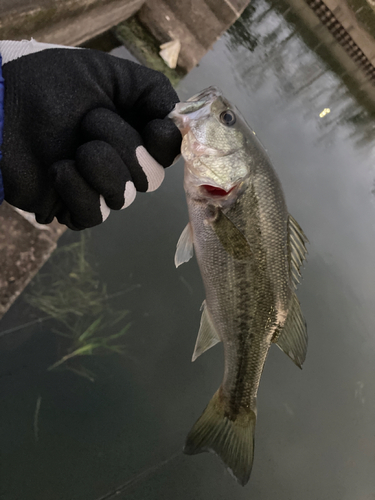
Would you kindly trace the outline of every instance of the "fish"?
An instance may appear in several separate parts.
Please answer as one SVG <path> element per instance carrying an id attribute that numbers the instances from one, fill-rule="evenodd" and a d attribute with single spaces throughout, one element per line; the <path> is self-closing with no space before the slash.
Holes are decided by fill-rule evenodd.
<path id="1" fill-rule="evenodd" d="M 209 87 L 186 101 L 178 103 L 169 115 L 182 133 L 181 153 L 184 159 L 184 183 L 189 217 L 189 221 L 178 240 L 175 257 L 176 267 L 189 260 L 195 252 L 206 294 L 202 307 L 202 315 L 192 361 L 221 341 L 224 349 L 224 375 L 221 385 L 187 436 L 184 453 L 193 454 L 209 451 L 218 455 L 239 484 L 245 486 L 250 478 L 254 454 L 254 438 L 257 416 L 257 393 L 263 369 L 270 347 L 275 344 L 288 355 L 300 369 L 307 354 L 307 328 L 296 293 L 307 251 L 308 239 L 297 222 L 288 212 L 281 184 L 264 147 L 236 108 L 228 101 L 217 87 Z"/>

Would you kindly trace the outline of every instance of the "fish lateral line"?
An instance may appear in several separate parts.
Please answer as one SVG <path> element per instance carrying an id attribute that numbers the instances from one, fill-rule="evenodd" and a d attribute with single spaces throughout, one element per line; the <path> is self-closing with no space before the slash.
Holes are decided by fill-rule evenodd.
<path id="1" fill-rule="evenodd" d="M 249 261 L 254 257 L 248 241 L 244 235 L 220 208 L 216 208 L 213 217 L 209 220 L 219 240 L 226 252 L 236 260 L 241 261 Z"/>

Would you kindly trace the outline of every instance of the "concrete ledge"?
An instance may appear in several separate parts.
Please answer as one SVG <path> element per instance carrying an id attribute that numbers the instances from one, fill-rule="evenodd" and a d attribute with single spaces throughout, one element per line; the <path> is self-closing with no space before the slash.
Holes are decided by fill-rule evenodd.
<path id="1" fill-rule="evenodd" d="M 57 241 L 66 228 L 55 221 L 42 230 L 35 227 L 11 207 L 5 201 L 0 208 L 0 260 L 1 264 L 0 275 L 0 318 L 4 314 L 55 249 Z"/>
<path id="2" fill-rule="evenodd" d="M 162 1 L 160 1 L 157 8 L 150 2 L 143 6 L 137 17 L 143 25 L 147 28 L 160 44 L 175 39 L 179 39 L 181 43 L 181 51 L 178 60 L 178 66 L 182 67 L 187 72 L 197 65 L 199 61 L 207 51 L 199 42 L 184 24 L 179 21 L 169 6 Z"/>
<path id="3" fill-rule="evenodd" d="M 140 7 L 143 3 L 143 0 L 115 0 L 105 5 L 99 6 L 94 8 L 88 12 L 84 12 L 73 19 L 65 20 L 61 21 L 53 26 L 37 32 L 32 36 L 38 41 L 49 43 L 77 46 L 92 38 L 106 31 L 134 14 Z"/>
<path id="4" fill-rule="evenodd" d="M 176 86 L 181 79 L 186 73 L 180 66 L 174 69 L 169 68 L 159 54 L 160 50 L 160 45 L 149 31 L 141 24 L 136 16 L 135 15 L 114 27 L 111 31 L 118 42 L 125 46 L 132 55 L 141 63 L 148 67 L 161 72 L 167 76 L 173 86 Z"/>
<path id="5" fill-rule="evenodd" d="M 142 7 L 137 15 L 141 23 L 149 30 L 160 44 L 175 39 L 179 39 L 181 43 L 181 50 L 177 65 L 189 72 L 199 61 L 226 29 L 237 20 L 250 0 L 187 0 L 179 2 L 175 0 L 148 0 Z"/>
<path id="6" fill-rule="evenodd" d="M 0 39 L 28 39 L 32 36 L 39 41 L 68 45 L 77 45 L 101 33 L 135 13 L 141 6 L 144 0 L 65 0 L 58 2 L 50 0 L 1 0 L 0 9 Z"/>

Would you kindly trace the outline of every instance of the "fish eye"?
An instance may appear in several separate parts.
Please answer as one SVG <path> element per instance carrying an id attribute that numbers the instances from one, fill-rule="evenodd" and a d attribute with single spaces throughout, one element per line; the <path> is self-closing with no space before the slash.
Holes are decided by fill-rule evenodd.
<path id="1" fill-rule="evenodd" d="M 220 122 L 227 126 L 231 126 L 235 124 L 236 120 L 236 116 L 234 112 L 231 110 L 225 110 L 227 111 L 223 111 L 220 115 Z"/>

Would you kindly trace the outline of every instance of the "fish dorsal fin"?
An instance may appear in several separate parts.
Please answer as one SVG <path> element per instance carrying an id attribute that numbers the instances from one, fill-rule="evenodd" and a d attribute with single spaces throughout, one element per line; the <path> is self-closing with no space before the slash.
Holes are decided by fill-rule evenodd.
<path id="1" fill-rule="evenodd" d="M 244 235 L 224 213 L 218 208 L 215 219 L 212 222 L 212 226 L 223 247 L 227 253 L 239 261 L 248 260 L 252 257 L 251 249 L 249 243 Z"/>
<path id="2" fill-rule="evenodd" d="M 192 359 L 193 362 L 203 353 L 221 341 L 221 340 L 214 326 L 206 306 L 206 301 L 203 301 L 201 309 L 202 313 L 200 327 L 198 334 Z"/>
<path id="3" fill-rule="evenodd" d="M 285 352 L 300 369 L 306 357 L 308 337 L 307 339 L 307 332 L 306 323 L 302 313 L 298 299 L 295 293 L 293 293 L 289 310 L 284 326 L 276 342 L 279 348 Z"/>
<path id="4" fill-rule="evenodd" d="M 289 257 L 290 255 L 289 265 L 291 281 L 296 289 L 301 276 L 300 268 L 302 267 L 307 252 L 305 244 L 309 241 L 299 225 L 293 217 L 289 214 L 288 225 L 289 247 Z"/>
<path id="5" fill-rule="evenodd" d="M 181 264 L 190 260 L 193 255 L 193 234 L 190 222 L 189 222 L 184 229 L 178 241 L 174 260 L 176 268 L 180 266 Z"/>

